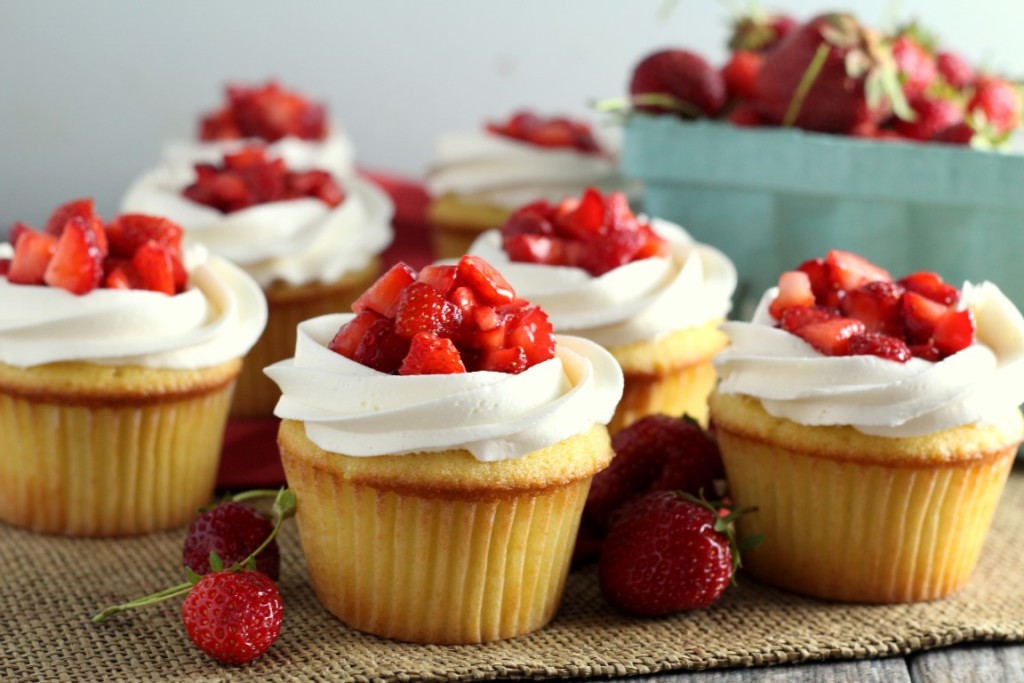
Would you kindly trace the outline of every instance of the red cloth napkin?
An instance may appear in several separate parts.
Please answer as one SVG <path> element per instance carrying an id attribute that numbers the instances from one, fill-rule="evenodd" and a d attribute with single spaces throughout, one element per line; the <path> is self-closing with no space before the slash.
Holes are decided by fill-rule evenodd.
<path id="1" fill-rule="evenodd" d="M 285 483 L 276 441 L 279 420 L 275 418 L 230 420 L 226 428 L 221 460 L 217 480 L 217 488 L 224 490 L 277 487 Z M 394 227 L 395 239 L 383 255 L 385 269 L 402 260 L 417 270 L 435 260 L 426 219 L 426 212 L 429 196 L 418 181 L 362 169 L 360 173 L 381 187 L 391 198 L 395 206 Z"/>

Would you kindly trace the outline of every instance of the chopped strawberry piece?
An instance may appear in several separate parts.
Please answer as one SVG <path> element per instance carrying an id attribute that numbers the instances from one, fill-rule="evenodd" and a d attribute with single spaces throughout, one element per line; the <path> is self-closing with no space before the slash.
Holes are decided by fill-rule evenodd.
<path id="1" fill-rule="evenodd" d="M 502 228 L 502 234 L 507 238 L 519 235 L 555 236 L 555 228 L 552 222 L 548 217 L 552 215 L 552 208 L 548 202 L 544 200 L 529 204 L 519 209 L 510 216 Z"/>
<path id="2" fill-rule="evenodd" d="M 668 258 L 671 254 L 671 247 L 665 240 L 655 233 L 649 225 L 643 224 L 639 224 L 639 231 L 643 238 L 643 242 L 633 255 L 632 260 L 639 260 L 649 258 Z"/>
<path id="3" fill-rule="evenodd" d="M 373 323 L 384 318 L 371 310 L 366 310 L 357 315 L 351 320 L 342 326 L 328 345 L 329 349 L 353 360 L 359 344 Z"/>
<path id="4" fill-rule="evenodd" d="M 426 332 L 434 336 L 449 336 L 457 332 L 462 324 L 462 311 L 454 304 L 446 300 L 442 293 L 426 282 L 416 281 L 407 286 L 400 294 L 395 314 L 395 330 L 397 334 L 411 338 L 421 332 Z"/>
<path id="5" fill-rule="evenodd" d="M 514 290 L 500 273 L 492 266 L 478 256 L 468 255 L 462 257 L 457 265 L 457 279 L 459 283 L 469 287 L 485 302 L 492 304 L 503 304 L 512 301 L 514 297 Z"/>
<path id="6" fill-rule="evenodd" d="M 647 237 L 637 229 L 632 230 L 615 230 L 594 238 L 588 242 L 576 242 L 578 246 L 586 245 L 581 256 L 577 258 L 578 266 L 586 270 L 593 275 L 598 276 L 635 260 L 637 254 L 646 243 Z"/>
<path id="7" fill-rule="evenodd" d="M 922 295 L 933 301 L 950 306 L 955 305 L 959 302 L 959 292 L 957 288 L 943 281 L 938 274 L 931 272 L 915 272 L 899 280 L 899 284 L 909 290 Z"/>
<path id="8" fill-rule="evenodd" d="M 793 307 L 807 307 L 815 304 L 815 297 L 811 287 L 810 279 L 804 271 L 789 271 L 782 274 L 779 279 L 778 294 L 769 306 L 769 313 L 777 320 L 781 318 L 785 309 Z"/>
<path id="9" fill-rule="evenodd" d="M 456 267 L 451 265 L 428 265 L 421 269 L 417 277 L 417 281 L 427 283 L 446 296 L 452 288 L 456 278 Z"/>
<path id="10" fill-rule="evenodd" d="M 558 265 L 562 262 L 564 249 L 563 239 L 556 237 L 550 237 L 538 234 L 531 234 L 519 233 L 503 239 L 503 247 L 509 257 L 513 261 L 551 265 Z"/>
<path id="11" fill-rule="evenodd" d="M 393 320 L 382 318 L 371 323 L 357 346 L 352 359 L 364 365 L 382 372 L 392 374 L 397 372 L 410 347 L 410 340 L 397 334 L 394 329 Z"/>
<path id="12" fill-rule="evenodd" d="M 398 374 L 404 375 L 421 374 L 446 374 L 465 373 L 466 369 L 458 350 L 451 339 L 443 337 L 437 337 L 425 332 L 420 332 L 413 337 L 409 349 L 398 370 Z"/>
<path id="13" fill-rule="evenodd" d="M 28 231 L 31 232 L 36 232 L 30 225 L 16 220 L 10 227 L 8 235 L 8 241 L 12 246 L 16 246 L 20 235 L 24 232 Z"/>
<path id="14" fill-rule="evenodd" d="M 96 216 L 94 200 L 89 197 L 73 200 L 59 206 L 52 212 L 43 229 L 45 233 L 59 237 L 62 232 L 67 221 L 75 216 L 88 219 Z"/>
<path id="15" fill-rule="evenodd" d="M 26 227 L 21 231 L 15 244 L 15 252 L 7 276 L 9 282 L 17 284 L 27 284 L 32 285 L 44 283 L 44 274 L 55 252 L 57 241 L 55 236 L 38 232 Z"/>
<path id="16" fill-rule="evenodd" d="M 796 269 L 808 275 L 817 305 L 838 308 L 840 301 L 840 294 L 833 284 L 829 274 L 829 269 L 824 259 L 815 257 L 804 262 Z"/>
<path id="17" fill-rule="evenodd" d="M 99 286 L 103 276 L 103 255 L 98 245 L 94 220 L 76 216 L 67 221 L 43 277 L 44 282 L 50 286 L 62 288 L 76 295 L 85 294 Z"/>
<path id="18" fill-rule="evenodd" d="M 508 325 L 509 330 L 508 337 L 510 343 L 523 349 L 531 366 L 555 357 L 555 344 L 553 327 L 546 313 L 539 306 L 528 304 L 515 313 Z"/>
<path id="19" fill-rule="evenodd" d="M 107 267 L 102 286 L 109 289 L 134 289 L 134 277 L 129 274 L 130 263 L 123 265 L 118 265 L 111 268 Z"/>
<path id="20" fill-rule="evenodd" d="M 481 354 L 477 364 L 477 369 L 484 371 L 504 372 L 510 374 L 519 374 L 530 365 L 523 347 L 517 346 L 511 346 L 503 348 L 486 350 Z"/>
<path id="21" fill-rule="evenodd" d="M 151 239 L 134 251 L 131 261 L 139 279 L 140 288 L 170 295 L 174 295 L 176 291 L 175 284 L 174 268 L 169 250 L 155 241 Z"/>
<path id="22" fill-rule="evenodd" d="M 902 363 L 908 362 L 912 356 L 910 348 L 901 339 L 885 334 L 869 331 L 850 338 L 847 350 L 847 355 L 873 355 L 884 359 Z"/>
<path id="23" fill-rule="evenodd" d="M 850 252 L 839 250 L 831 250 L 827 255 L 825 260 L 828 270 L 830 279 L 834 287 L 840 291 L 847 292 L 869 282 L 876 281 L 891 281 L 892 279 L 888 272 L 865 259 Z"/>
<path id="24" fill-rule="evenodd" d="M 850 339 L 865 332 L 865 325 L 861 321 L 850 318 L 839 317 L 828 321 L 807 324 L 797 330 L 796 334 L 801 338 L 823 354 L 833 356 L 848 355 Z"/>
<path id="25" fill-rule="evenodd" d="M 840 309 L 845 315 L 863 321 L 869 332 L 876 332 L 894 337 L 901 337 L 903 332 L 901 313 L 901 299 L 905 290 L 901 284 L 884 281 L 873 281 L 848 292 L 841 302 Z"/>
<path id="26" fill-rule="evenodd" d="M 784 309 L 779 322 L 779 328 L 794 334 L 807 325 L 829 321 L 841 317 L 835 309 L 819 306 L 805 306 L 801 307 L 793 307 Z"/>
<path id="27" fill-rule="evenodd" d="M 405 263 L 398 263 L 393 266 L 383 275 L 353 303 L 352 310 L 357 313 L 369 309 L 385 317 L 394 318 L 401 292 L 416 280 L 416 272 Z"/>
<path id="28" fill-rule="evenodd" d="M 471 288 L 464 286 L 457 286 L 448 294 L 448 299 L 458 307 L 463 313 L 464 319 L 468 317 L 472 310 L 479 304 L 479 300 L 476 294 Z"/>
<path id="29" fill-rule="evenodd" d="M 557 228 L 569 238 L 584 240 L 594 239 L 603 232 L 605 212 L 603 199 L 600 193 L 593 188 L 587 188 L 575 208 L 560 218 L 557 223 Z"/>
<path id="30" fill-rule="evenodd" d="M 908 347 L 914 357 L 933 362 L 937 362 L 942 359 L 942 355 L 934 343 L 929 342 L 924 344 L 913 344 Z"/>
<path id="31" fill-rule="evenodd" d="M 968 310 L 960 310 L 950 309 L 937 321 L 933 335 L 933 343 L 943 357 L 954 354 L 968 347 L 974 342 L 975 334 L 975 324 L 972 312 Z"/>
<path id="32" fill-rule="evenodd" d="M 173 254 L 180 256 L 180 252 L 183 234 L 182 228 L 175 222 L 165 218 L 141 214 L 121 214 L 108 224 L 106 230 L 110 245 L 111 254 L 123 257 L 131 257 L 137 249 L 148 242 L 153 241 L 166 248 Z"/>
<path id="33" fill-rule="evenodd" d="M 909 344 L 920 344 L 927 343 L 931 340 L 937 323 L 949 309 L 949 307 L 931 300 L 924 296 L 911 291 L 906 291 L 901 300 L 901 315 L 906 339 Z"/>

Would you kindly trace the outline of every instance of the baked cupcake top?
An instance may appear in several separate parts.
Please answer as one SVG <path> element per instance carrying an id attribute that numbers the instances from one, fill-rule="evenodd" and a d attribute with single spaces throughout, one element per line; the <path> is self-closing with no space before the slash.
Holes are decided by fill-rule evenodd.
<path id="1" fill-rule="evenodd" d="M 179 140 L 166 143 L 161 164 L 188 175 L 195 163 L 216 163 L 226 154 L 255 143 L 268 145 L 269 154 L 286 158 L 293 167 L 300 170 L 323 169 L 335 175 L 345 177 L 353 174 L 354 151 L 350 140 L 340 124 L 330 121 L 327 107 L 283 86 L 272 79 L 262 84 L 229 84 L 225 88 L 223 105 L 200 115 L 194 140 Z"/>
<path id="2" fill-rule="evenodd" d="M 192 369 L 211 366 L 244 356 L 265 328 L 266 300 L 257 285 L 242 270 L 195 247 L 180 251 L 181 228 L 164 218 L 140 215 L 121 215 L 106 225 L 94 211 L 92 200 L 82 199 L 57 207 L 42 231 L 18 222 L 11 231 L 12 243 L 0 244 L 0 357 L 1 362 L 21 368 L 61 361 L 73 361 L 177 369 Z"/>
<path id="3" fill-rule="evenodd" d="M 866 434 L 890 437 L 919 437 L 959 426 L 995 421 L 1024 402 L 1024 316 L 992 282 L 966 283 L 959 291 L 931 273 L 915 273 L 895 282 L 885 271 L 855 255 L 833 249 L 824 259 L 813 259 L 781 277 L 779 286 L 766 291 L 750 322 L 728 322 L 722 326 L 732 343 L 714 359 L 721 380 L 717 391 L 755 396 L 771 415 L 805 425 L 848 425 Z"/>
<path id="4" fill-rule="evenodd" d="M 453 194 L 471 201 L 511 209 L 537 199 L 556 201 L 569 194 L 579 193 L 586 186 L 597 186 L 609 189 L 623 188 L 625 181 L 617 170 L 615 142 L 608 132 L 597 136 L 587 123 L 563 117 L 544 118 L 521 110 L 504 122 L 490 123 L 478 130 L 444 133 L 435 142 L 435 161 L 427 173 L 426 186 L 432 197 Z"/>
<path id="5" fill-rule="evenodd" d="M 456 265 L 431 265 L 417 273 L 400 263 L 387 272 L 353 305 L 354 313 L 323 316 L 299 324 L 295 356 L 266 368 L 266 374 L 280 386 L 283 395 L 274 412 L 280 418 L 304 421 L 307 437 L 325 450 L 355 456 L 367 456 L 464 449 L 483 462 L 521 457 L 610 420 L 622 392 L 622 372 L 614 358 L 599 346 L 581 338 L 555 336 L 544 310 L 519 298 L 497 271 L 477 257 L 466 256 Z"/>
<path id="6" fill-rule="evenodd" d="M 588 338 L 607 347 L 651 341 L 671 332 L 726 317 L 736 285 L 736 272 L 730 260 L 715 248 L 695 242 L 682 227 L 666 221 L 634 216 L 623 193 L 603 194 L 590 187 L 579 197 L 564 198 L 555 205 L 543 200 L 519 208 L 500 229 L 483 233 L 469 249 L 494 265 L 522 296 L 545 308 L 558 330 Z"/>
<path id="7" fill-rule="evenodd" d="M 122 210 L 167 216 L 186 229 L 185 241 L 204 245 L 214 253 L 238 264 L 264 288 L 277 281 L 293 285 L 335 281 L 350 272 L 361 270 L 391 242 L 393 206 L 387 196 L 373 185 L 354 176 L 344 178 L 320 168 L 310 168 L 301 156 L 294 156 L 292 147 L 247 146 L 222 156 L 216 163 L 196 163 L 187 173 L 175 165 L 166 163 L 144 174 L 131 186 L 122 201 Z"/>

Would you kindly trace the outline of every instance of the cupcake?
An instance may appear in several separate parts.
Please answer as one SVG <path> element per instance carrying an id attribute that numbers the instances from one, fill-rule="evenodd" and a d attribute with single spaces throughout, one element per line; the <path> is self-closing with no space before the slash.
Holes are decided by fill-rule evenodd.
<path id="1" fill-rule="evenodd" d="M 185 524 L 212 495 L 231 394 L 245 354 L 264 328 L 267 307 L 257 285 L 239 269 L 196 248 L 180 253 L 181 228 L 163 218 L 122 214 L 105 227 L 89 200 L 77 200 L 57 209 L 41 232 L 15 223 L 9 244 L 0 244 L 0 434 L 6 445 L 0 461 L 0 521 L 33 531 L 80 536 L 129 535 L 172 528 Z"/>
<path id="2" fill-rule="evenodd" d="M 730 299 L 736 284 L 736 273 L 729 259 L 712 247 L 694 242 L 680 226 L 665 221 L 634 216 L 623 193 L 602 194 L 590 187 L 578 198 L 567 198 L 555 205 L 543 200 L 519 208 L 500 228 L 481 235 L 469 249 L 494 265 L 521 295 L 546 309 L 557 331 L 589 338 L 607 348 L 619 362 L 625 375 L 625 391 L 609 428 L 613 433 L 642 417 L 653 413 L 688 414 L 706 425 L 707 398 L 716 380 L 711 358 L 726 345 L 726 337 L 718 328 L 730 309 Z"/>
<path id="3" fill-rule="evenodd" d="M 266 145 L 270 155 L 288 159 L 291 166 L 299 170 L 322 169 L 340 177 L 347 177 L 354 174 L 352 143 L 340 124 L 329 120 L 327 107 L 283 86 L 273 79 L 261 85 L 232 84 L 225 87 L 225 101 L 220 107 L 201 115 L 195 140 L 173 140 L 164 146 L 162 164 L 190 177 L 195 163 L 218 163 L 224 155 L 254 144 Z"/>
<path id="4" fill-rule="evenodd" d="M 917 272 L 895 282 L 886 271 L 849 252 L 833 251 L 786 274 L 764 295 L 750 322 L 729 322 L 723 326 L 732 344 L 715 359 L 721 380 L 709 403 L 731 491 L 737 505 L 758 507 L 758 513 L 738 520 L 742 535 L 764 534 L 764 543 L 744 556 L 744 568 L 759 579 L 782 588 L 825 599 L 877 603 L 911 602 L 940 598 L 960 589 L 971 575 L 1024 430 L 1019 404 L 1024 400 L 1024 318 L 994 283 L 965 284 L 960 291 L 933 273 Z"/>
<path id="5" fill-rule="evenodd" d="M 522 110 L 514 114 L 506 122 L 489 123 L 481 130 L 447 133 L 436 139 L 436 159 L 427 174 L 426 185 L 431 198 L 427 213 L 438 258 L 457 258 L 466 253 L 471 243 L 482 231 L 499 226 L 518 206 L 539 199 L 556 201 L 594 185 L 608 190 L 624 188 L 625 181 L 618 171 L 613 139 L 606 135 L 600 140 L 587 123 L 563 117 L 544 118 Z"/>
<path id="6" fill-rule="evenodd" d="M 289 487 L 296 493 L 300 536 L 316 595 L 326 608 L 351 627 L 387 638 L 434 644 L 476 643 L 514 637 L 540 628 L 554 616 L 560 600 L 583 507 L 593 475 L 607 466 L 613 454 L 606 426 L 621 392 L 622 375 L 613 358 L 598 345 L 580 338 L 555 336 L 543 310 L 520 299 L 492 267 L 476 257 L 464 257 L 457 266 L 431 265 L 417 273 L 400 263 L 387 272 L 353 305 L 354 314 L 325 315 L 300 324 L 295 356 L 265 369 L 281 387 L 279 444 Z"/>
<path id="7" fill-rule="evenodd" d="M 355 176 L 343 178 L 323 169 L 303 168 L 301 158 L 291 158 L 289 148 L 279 148 L 279 157 L 268 147 L 252 145 L 224 155 L 218 163 L 197 163 L 187 176 L 172 164 L 162 165 L 140 177 L 127 192 L 121 205 L 124 211 L 162 214 L 178 222 L 185 230 L 186 243 L 197 243 L 240 266 L 261 286 L 267 299 L 269 315 L 265 332 L 247 356 L 231 411 L 232 417 L 251 418 L 271 417 L 279 392 L 262 373 L 262 368 L 289 355 L 294 347 L 296 327 L 301 320 L 346 308 L 381 273 L 381 253 L 392 240 L 391 218 L 394 210 L 388 197 L 375 186 Z"/>

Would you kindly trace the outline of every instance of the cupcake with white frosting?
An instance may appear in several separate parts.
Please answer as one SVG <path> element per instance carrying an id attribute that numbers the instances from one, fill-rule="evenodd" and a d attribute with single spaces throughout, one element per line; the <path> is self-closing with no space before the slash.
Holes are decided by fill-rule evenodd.
<path id="1" fill-rule="evenodd" d="M 732 344 L 715 359 L 722 380 L 711 398 L 711 412 L 735 503 L 758 507 L 758 513 L 738 522 L 743 534 L 764 534 L 766 541 L 743 557 L 745 569 L 761 580 L 798 592 L 829 599 L 883 603 L 938 599 L 961 588 L 971 575 L 1024 430 L 1019 406 L 1024 400 L 1024 317 L 993 283 L 967 284 L 959 291 L 931 273 L 917 273 L 895 281 L 885 271 L 848 252 L 831 251 L 825 259 L 813 259 L 781 277 L 779 287 L 768 290 L 750 322 L 730 322 L 723 326 Z"/>
<path id="2" fill-rule="evenodd" d="M 184 227 L 186 243 L 198 243 L 241 267 L 260 284 L 268 300 L 269 316 L 266 331 L 249 355 L 232 410 L 233 417 L 270 417 L 278 395 L 277 388 L 262 375 L 261 368 L 289 355 L 295 343 L 295 330 L 300 320 L 348 308 L 356 296 L 381 273 L 381 254 L 393 238 L 391 223 L 394 208 L 386 195 L 372 184 L 356 176 L 341 176 L 321 168 L 311 168 L 301 147 L 248 146 L 223 155 L 216 163 L 195 163 L 188 172 L 169 162 L 142 175 L 129 189 L 122 201 L 122 211 L 165 215 Z"/>
<path id="3" fill-rule="evenodd" d="M 593 130 L 588 123 L 562 116 L 542 117 L 527 111 L 512 114 L 507 121 L 487 124 L 480 129 L 445 133 L 436 137 L 435 159 L 427 173 L 426 186 L 432 198 L 427 211 L 438 258 L 459 258 L 482 231 L 499 226 L 518 206 L 540 199 L 556 202 L 567 196 L 579 194 L 585 187 L 592 186 L 608 191 L 623 189 L 627 183 L 618 170 L 618 141 L 610 130 Z"/>
<path id="4" fill-rule="evenodd" d="M 60 206 L 41 232 L 20 224 L 12 231 L 12 244 L 0 245 L 0 430 L 6 445 L 0 464 L 0 521 L 40 532 L 84 536 L 126 535 L 162 530 L 185 524 L 212 496 L 225 423 L 233 389 L 244 356 L 262 332 L 266 319 L 266 304 L 258 285 L 240 269 L 197 248 L 180 251 L 180 228 L 159 217 L 121 215 L 105 227 L 87 199 Z"/>
<path id="5" fill-rule="evenodd" d="M 680 226 L 661 220 L 634 216 L 623 193 L 606 194 L 589 187 L 581 196 L 564 199 L 556 204 L 541 200 L 520 208 L 498 229 L 486 232 L 475 241 L 469 251 L 491 262 L 523 296 L 545 308 L 558 332 L 581 336 L 605 346 L 619 362 L 625 375 L 625 391 L 609 430 L 614 432 L 649 413 L 688 414 L 706 425 L 707 398 L 716 380 L 711 358 L 726 345 L 726 336 L 717 329 L 730 310 L 737 275 L 729 259 L 715 248 L 694 241 Z"/>
<path id="6" fill-rule="evenodd" d="M 591 477 L 610 463 L 612 451 L 606 427 L 622 389 L 622 374 L 614 359 L 600 346 L 580 338 L 554 336 L 544 310 L 517 297 L 500 275 L 481 259 L 466 256 L 456 265 L 431 265 L 417 273 L 400 264 L 386 273 L 353 306 L 354 314 L 319 317 L 300 324 L 295 356 L 265 370 L 283 390 L 275 413 L 283 419 L 278 439 L 289 487 L 297 493 L 299 531 L 316 595 L 326 608 L 354 628 L 386 637 L 425 643 L 477 643 L 523 635 L 548 623 L 558 607 Z"/>

